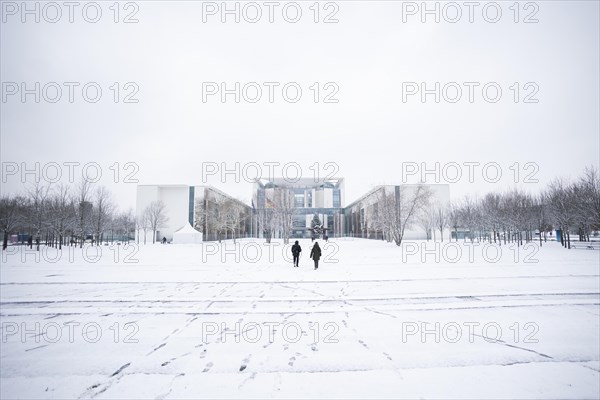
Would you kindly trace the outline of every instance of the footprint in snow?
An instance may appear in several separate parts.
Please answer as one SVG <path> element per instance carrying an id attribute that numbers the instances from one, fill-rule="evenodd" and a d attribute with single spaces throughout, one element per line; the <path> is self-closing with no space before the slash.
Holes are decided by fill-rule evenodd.
<path id="1" fill-rule="evenodd" d="M 209 362 L 205 367 L 203 371 L 202 372 L 204 373 L 209 372 L 212 367 L 214 364 L 211 362 Z"/>
<path id="2" fill-rule="evenodd" d="M 239 370 L 240 372 L 245 370 L 247 368 L 247 364 L 248 364 L 252 356 L 250 353 L 247 357 L 242 360 L 242 365 L 241 365 Z"/>

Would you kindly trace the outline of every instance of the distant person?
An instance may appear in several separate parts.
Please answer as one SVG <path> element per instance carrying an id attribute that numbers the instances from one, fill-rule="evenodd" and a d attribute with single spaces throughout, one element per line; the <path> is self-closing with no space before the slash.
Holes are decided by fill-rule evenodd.
<path id="1" fill-rule="evenodd" d="M 296 267 L 298 266 L 298 262 L 300 259 L 300 254 L 302 251 L 302 247 L 299 246 L 297 239 L 294 243 L 294 244 L 292 247 L 292 255 L 294 258 L 293 263 L 294 261 L 294 267 Z"/>
<path id="2" fill-rule="evenodd" d="M 27 241 L 27 242 L 30 249 L 32 248 L 33 240 L 32 236 L 30 234 Z"/>
<path id="3" fill-rule="evenodd" d="M 324 239 L 327 243 L 328 241 L 328 236 L 326 235 L 324 235 Z"/>
<path id="4" fill-rule="evenodd" d="M 166 237 L 163 237 L 162 242 L 162 244 L 166 244 L 167 242 L 167 241 Z"/>
<path id="5" fill-rule="evenodd" d="M 318 269 L 318 263 L 321 256 L 321 250 L 317 241 L 315 243 L 311 250 L 310 257 L 311 258 L 314 260 L 315 270 Z"/>
<path id="6" fill-rule="evenodd" d="M 291 251 L 292 251 L 294 267 L 299 267 L 298 262 L 299 264 L 299 257 L 302 250 L 300 244 L 299 246 L 299 242 L 296 240 L 294 245 L 292 246 Z"/>

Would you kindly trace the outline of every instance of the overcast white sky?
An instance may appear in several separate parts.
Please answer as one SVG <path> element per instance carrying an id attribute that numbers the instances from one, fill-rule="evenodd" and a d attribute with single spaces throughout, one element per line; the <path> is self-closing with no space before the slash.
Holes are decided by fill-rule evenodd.
<path id="1" fill-rule="evenodd" d="M 303 13 L 299 23 L 288 23 L 282 18 L 281 6 L 274 11 L 275 23 L 268 22 L 266 13 L 258 23 L 220 21 L 219 14 L 202 21 L 203 2 L 139 1 L 134 24 L 113 23 L 112 2 L 99 2 L 103 15 L 97 24 L 85 22 L 80 8 L 75 9 L 74 22 L 69 24 L 67 7 L 58 23 L 25 21 L 2 1 L 1 50 L 1 78 L 3 85 L 1 120 L 1 163 L 96 162 L 103 168 L 104 180 L 123 209 L 135 204 L 135 183 L 111 183 L 113 163 L 135 162 L 140 170 L 134 175 L 142 184 L 163 183 L 202 184 L 202 162 L 233 163 L 298 162 L 308 177 L 315 162 L 333 162 L 340 166 L 337 174 L 346 178 L 346 204 L 379 183 L 402 183 L 401 162 L 433 163 L 498 162 L 504 175 L 498 184 L 487 183 L 478 167 L 473 184 L 465 178 L 450 188 L 452 197 L 512 187 L 514 162 L 520 163 L 522 173 L 532 172 L 543 183 L 556 176 L 577 177 L 586 166 L 599 164 L 599 3 L 595 1 L 537 1 L 536 24 L 514 23 L 511 2 L 499 2 L 503 15 L 496 24 L 484 21 L 481 6 L 474 11 L 475 23 L 469 23 L 466 6 L 458 23 L 420 21 L 420 13 L 403 22 L 403 1 L 338 1 L 337 24 L 314 23 L 311 2 L 299 2 Z M 431 95 L 424 104 L 417 95 L 402 102 L 402 82 L 442 82 L 497 82 L 504 92 L 498 103 L 486 103 L 478 86 L 473 103 L 468 102 L 466 88 L 459 103 L 434 102 Z M 217 95 L 202 103 L 202 82 L 226 82 L 230 88 L 236 82 L 297 82 L 304 92 L 298 103 L 287 103 L 276 88 L 274 103 L 268 103 L 266 87 L 259 103 L 234 102 L 232 96 L 223 104 Z M 58 103 L 36 102 L 30 94 L 22 104 L 19 94 L 7 95 L 7 82 L 45 83 L 50 82 L 97 82 L 104 91 L 99 102 L 87 104 L 76 87 L 74 102 L 69 104 L 67 87 Z M 309 87 L 316 81 L 322 85 L 334 81 L 339 87 L 336 104 L 314 103 Z M 230 174 L 224 184 L 216 176 L 206 182 L 248 202 L 251 197 L 251 183 L 236 184 Z M 129 92 L 122 87 L 128 81 L 139 85 L 138 104 L 113 103 L 112 83 L 121 83 L 121 96 Z M 522 97 L 531 91 L 523 88 L 526 82 L 536 82 L 538 103 L 515 103 L 510 86 L 519 81 Z M 2 192 L 23 191 L 19 173 L 3 182 Z M 334 9 L 321 3 L 321 19 Z M 521 5 L 519 20 L 534 11 Z M 133 10 L 121 4 L 120 19 Z M 538 170 L 522 169 L 529 162 L 536 163 Z"/>

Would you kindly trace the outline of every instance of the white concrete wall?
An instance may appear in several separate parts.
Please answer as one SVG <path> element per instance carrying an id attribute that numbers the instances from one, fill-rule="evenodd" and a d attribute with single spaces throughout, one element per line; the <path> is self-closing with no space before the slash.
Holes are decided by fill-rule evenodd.
<path id="1" fill-rule="evenodd" d="M 324 188 L 323 191 L 323 207 L 326 208 L 332 208 L 333 206 L 333 189 L 329 188 Z"/>
<path id="2" fill-rule="evenodd" d="M 143 212 L 152 202 L 160 200 L 166 205 L 166 215 L 168 220 L 165 226 L 159 229 L 159 235 L 158 240 L 165 236 L 169 242 L 173 238 L 173 233 L 188 222 L 189 202 L 189 187 L 185 185 L 138 185 L 137 189 L 136 204 L 136 217 L 139 217 Z M 153 233 L 149 230 L 146 234 L 146 241 L 151 244 Z M 144 243 L 143 232 L 142 230 L 136 231 L 136 237 L 140 235 L 139 242 Z"/>
<path id="3" fill-rule="evenodd" d="M 313 189 L 313 208 L 322 208 L 324 203 L 323 196 L 323 192 L 324 191 L 320 190 Z"/>
<path id="4" fill-rule="evenodd" d="M 173 237 L 173 233 L 188 223 L 189 209 L 189 186 L 164 186 L 159 188 L 159 196 L 160 198 L 166 206 L 166 214 L 168 218 L 166 226 L 160 229 L 160 238 L 165 237 L 171 241 Z"/>

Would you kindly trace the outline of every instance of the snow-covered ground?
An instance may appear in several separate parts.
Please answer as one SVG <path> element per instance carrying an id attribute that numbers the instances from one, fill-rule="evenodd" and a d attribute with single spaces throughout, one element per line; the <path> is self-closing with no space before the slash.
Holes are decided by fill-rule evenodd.
<path id="1" fill-rule="evenodd" d="M 303 252 L 299 268 L 292 267 L 287 248 L 278 242 L 268 245 L 247 240 L 199 245 L 102 246 L 99 258 L 97 248 L 65 248 L 61 254 L 50 248 L 37 254 L 16 245 L 3 252 L 0 273 L 1 371 L 0 398 L 134 398 L 265 397 L 283 398 L 316 397 L 485 398 L 600 398 L 600 252 L 595 250 L 563 250 L 556 242 L 517 248 L 462 244 L 409 242 L 402 248 L 384 242 L 356 239 L 335 239 L 323 248 L 324 258 L 316 271 L 308 257 L 311 241 L 301 241 Z"/>

